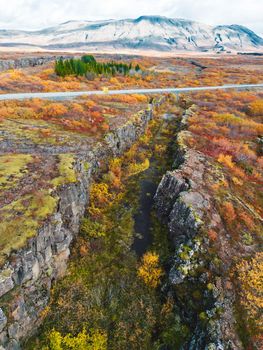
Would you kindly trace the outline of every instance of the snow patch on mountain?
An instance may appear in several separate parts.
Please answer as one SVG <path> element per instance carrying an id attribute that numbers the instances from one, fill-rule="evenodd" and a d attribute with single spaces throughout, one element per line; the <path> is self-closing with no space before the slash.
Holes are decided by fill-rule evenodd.
<path id="1" fill-rule="evenodd" d="M 142 16 L 136 19 L 111 20 L 101 21 L 69 21 L 56 26 L 37 31 L 0 30 L 0 46 L 28 46 L 37 47 L 45 49 L 90 48 L 113 48 L 148 49 L 162 51 L 213 51 L 217 52 L 224 51 L 263 51 L 263 39 L 247 28 L 239 25 L 221 25 L 215 27 L 189 20 L 181 19 L 175 19 L 159 16 Z"/>

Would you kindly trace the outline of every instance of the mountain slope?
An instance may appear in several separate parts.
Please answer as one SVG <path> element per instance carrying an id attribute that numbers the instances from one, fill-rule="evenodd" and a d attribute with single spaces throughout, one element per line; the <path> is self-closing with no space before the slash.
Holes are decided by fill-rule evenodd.
<path id="1" fill-rule="evenodd" d="M 71 21 L 63 23 L 57 26 L 37 31 L 0 30 L 0 46 L 6 46 L 10 47 L 25 46 L 37 47 L 49 49 L 83 49 L 87 48 L 100 49 L 147 49 L 162 51 L 224 51 L 228 50 L 239 51 L 263 51 L 263 39 L 258 36 L 252 31 L 245 27 L 237 25 L 222 25 L 214 27 L 193 21 L 181 19 L 174 19 L 158 16 L 142 16 L 136 19 L 113 20 L 90 22 L 92 21 Z"/>

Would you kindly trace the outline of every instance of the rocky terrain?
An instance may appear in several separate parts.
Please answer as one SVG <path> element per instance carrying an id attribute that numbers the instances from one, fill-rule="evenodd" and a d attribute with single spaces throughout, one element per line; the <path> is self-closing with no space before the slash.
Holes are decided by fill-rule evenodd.
<path id="1" fill-rule="evenodd" d="M 95 22 L 87 21 L 70 21 L 57 26 L 33 32 L 29 32 L 16 30 L 0 30 L 0 47 L 5 48 L 23 49 L 38 48 L 52 50 L 67 50 L 71 49 L 96 51 L 101 50 L 120 51 L 125 49 L 176 52 L 182 51 L 199 52 L 246 52 L 257 51 L 262 52 L 263 48 L 263 39 L 247 28 L 239 25 L 221 25 L 214 27 L 205 24 L 183 19 L 176 19 L 157 16 L 142 16 L 136 19 L 131 19 L 100 21 Z"/>
<path id="2" fill-rule="evenodd" d="M 198 111 L 200 107 L 193 105 L 185 113 L 180 123 L 180 131 L 177 135 L 177 146 L 174 155 L 174 166 L 175 170 L 169 171 L 164 175 L 158 187 L 155 197 L 155 206 L 161 220 L 168 225 L 170 239 L 174 249 L 174 254 L 169 263 L 168 272 L 169 280 L 163 289 L 174 297 L 177 303 L 181 317 L 191 328 L 191 337 L 181 349 L 250 349 L 261 349 L 262 343 L 260 336 L 255 336 L 261 326 L 260 305 L 253 299 L 256 294 L 262 302 L 262 282 L 256 283 L 257 277 L 261 275 L 260 264 L 248 267 L 253 275 L 251 279 L 244 273 L 246 280 L 241 279 L 240 270 L 245 268 L 240 261 L 249 261 L 256 251 L 260 251 L 260 243 L 262 239 L 262 217 L 256 207 L 259 199 L 255 193 L 251 199 L 252 206 L 248 204 L 249 196 L 240 193 L 238 189 L 233 186 L 224 190 L 215 190 L 215 184 L 223 181 L 229 181 L 229 174 L 215 164 L 213 151 L 209 152 L 209 146 L 195 147 L 194 139 L 200 137 L 200 120 L 196 115 L 201 116 L 204 111 Z M 241 214 L 244 209 L 254 218 L 247 224 L 244 231 L 243 222 L 237 223 L 237 213 Z M 253 322 L 249 315 L 252 304 L 256 311 L 253 315 L 257 317 L 256 327 L 252 326 Z M 257 152 L 262 155 L 260 146 L 256 146 L 261 141 L 251 137 L 251 143 L 255 142 Z M 254 238 L 248 241 L 244 238 L 248 232 L 252 232 Z M 244 335 L 248 330 L 255 335 L 249 340 Z M 236 208 L 231 213 L 232 205 L 228 205 L 227 200 L 232 200 Z M 228 127 L 232 128 L 231 123 L 227 116 Z M 245 291 L 241 292 L 246 282 L 248 284 Z M 260 253 L 256 253 L 256 257 L 261 261 Z M 257 181 L 253 181 L 253 186 L 257 187 Z M 198 138 L 199 144 L 205 141 Z M 243 174 L 239 172 L 239 180 Z M 245 314 L 246 320 L 241 321 Z M 233 167 L 233 172 L 238 170 Z M 243 231 L 244 237 L 240 236 Z"/>
<path id="3" fill-rule="evenodd" d="M 215 177 L 210 170 L 212 165 L 207 158 L 201 153 L 188 148 L 184 144 L 183 140 L 189 136 L 187 131 L 181 131 L 177 136 L 178 147 L 175 156 L 175 163 L 177 170 L 167 172 L 160 183 L 155 196 L 155 203 L 159 217 L 168 225 L 170 238 L 175 249 L 175 253 L 170 266 L 169 281 L 166 287 L 177 298 L 182 317 L 187 321 L 191 320 L 192 333 L 189 341 L 182 348 L 186 350 L 193 349 L 197 350 L 210 349 L 231 349 L 236 350 L 244 348 L 237 336 L 235 328 L 235 319 L 232 307 L 235 297 L 232 283 L 223 274 L 228 270 L 230 262 L 228 256 L 231 250 L 224 231 L 221 217 L 214 205 L 212 197 L 203 184 Z M 209 255 L 210 241 L 202 233 L 209 228 L 213 230 L 220 230 L 221 248 L 218 252 L 224 263 L 223 271 L 219 269 Z M 194 106 L 187 110 L 181 122 L 181 130 L 187 126 L 187 119 L 193 115 L 195 110 Z M 193 297 L 192 290 L 201 290 L 201 303 Z M 208 267 L 206 273 L 204 267 Z M 183 289 L 185 295 L 181 294 Z M 213 276 L 211 280 L 211 271 Z"/>
<path id="4" fill-rule="evenodd" d="M 78 233 L 80 220 L 83 216 L 88 199 L 88 191 L 92 175 L 96 170 L 101 162 L 108 157 L 120 154 L 132 144 L 144 131 L 153 114 L 151 108 L 136 114 L 126 123 L 107 134 L 102 142 L 87 146 L 78 154 L 65 154 L 65 147 L 55 151 L 60 152 L 64 165 L 57 180 L 56 188 L 50 195 L 43 197 L 41 205 L 48 207 L 42 212 L 26 213 L 22 215 L 34 215 L 35 220 L 39 220 L 36 231 L 29 233 L 28 237 L 24 237 L 22 242 L 17 236 L 12 244 L 13 249 L 7 253 L 6 247 L 7 243 L 2 243 L 0 285 L 1 308 L 0 317 L 0 343 L 4 349 L 19 349 L 19 341 L 34 331 L 41 321 L 41 313 L 47 305 L 50 294 L 51 282 L 64 274 L 70 252 L 69 247 L 74 236 Z M 21 234 L 25 235 L 27 229 L 34 230 L 36 226 L 31 221 L 27 223 L 23 220 Z M 31 153 L 34 145 L 30 144 L 19 151 Z M 1 212 L 2 218 L 8 219 L 5 212 L 6 206 L 2 206 Z M 2 220 L 1 229 L 6 235 L 6 226 Z M 29 207 L 35 204 L 28 197 L 29 203 L 23 203 Z M 12 221 L 13 230 L 18 231 L 17 223 Z M 48 152 L 48 147 L 44 150 L 40 148 L 37 152 Z M 13 205 L 18 202 L 12 196 Z M 3 252 L 9 254 L 8 258 L 3 256 Z M 50 155 L 48 162 L 52 162 Z M 42 172 L 38 168 L 38 175 Z"/>
<path id="5" fill-rule="evenodd" d="M 85 98 L 69 101 L 47 101 L 39 100 L 2 102 L 0 106 L 0 249 L 0 350 L 18 350 L 45 320 L 45 325 L 30 349 L 49 344 L 49 333 L 55 327 L 59 337 L 79 336 L 85 322 L 89 322 L 87 329 L 95 325 L 114 346 L 108 348 L 123 349 L 115 344 L 128 344 L 132 350 L 150 348 L 145 345 L 154 340 L 158 349 L 168 346 L 182 350 L 244 350 L 262 348 L 262 254 L 260 248 L 262 241 L 262 130 L 263 96 L 261 91 L 198 92 L 190 96 L 170 96 L 165 99 L 148 99 L 142 95 Z M 85 77 L 56 77 L 50 63 L 39 66 L 1 72 L 1 90 L 8 90 L 29 88 L 37 90 L 57 87 L 70 88 L 69 83 L 78 88 L 90 83 L 97 89 L 106 84 L 167 84 L 176 82 L 202 84 L 229 82 L 234 79 L 238 82 L 261 82 L 262 58 L 237 57 L 230 59 L 170 59 L 166 61 L 140 58 L 139 62 L 147 74 L 128 77 L 118 76 L 111 78 L 100 75 L 91 81 Z M 155 209 L 148 209 L 146 225 L 142 210 L 137 208 L 141 183 L 148 184 L 143 190 L 143 200 L 155 202 Z M 156 264 L 147 274 L 142 268 L 145 256 Z M 133 212 L 143 216 L 137 233 L 133 227 Z M 136 257 L 131 247 L 133 236 L 137 251 L 145 255 Z M 38 61 L 26 60 L 25 65 L 42 64 Z M 85 215 L 85 234 L 79 223 Z M 147 231 L 146 244 L 140 237 Z M 123 330 L 128 331 L 132 330 L 129 340 Z M 153 213 L 156 220 L 153 226 Z"/>

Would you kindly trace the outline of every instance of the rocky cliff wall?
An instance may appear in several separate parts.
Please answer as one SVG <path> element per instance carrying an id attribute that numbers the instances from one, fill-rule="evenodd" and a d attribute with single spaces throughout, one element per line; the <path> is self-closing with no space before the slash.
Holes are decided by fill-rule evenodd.
<path id="1" fill-rule="evenodd" d="M 69 58 L 73 57 L 71 56 L 52 55 L 52 56 L 32 57 L 26 57 L 14 59 L 4 59 L 0 60 L 0 71 L 2 71 L 12 69 L 24 68 L 37 66 L 45 64 L 60 58 L 67 59 L 65 58 Z"/>
<path id="2" fill-rule="evenodd" d="M 153 114 L 153 104 L 147 110 L 139 112 L 124 125 L 106 135 L 105 139 L 88 152 L 75 157 L 74 168 L 78 177 L 78 182 L 61 186 L 54 195 L 59 196 L 59 202 L 55 212 L 48 218 L 35 237 L 29 239 L 26 246 L 17 251 L 13 252 L 0 272 L 0 349 L 13 350 L 21 348 L 21 342 L 35 331 L 42 321 L 42 314 L 48 304 L 52 282 L 64 274 L 70 253 L 70 245 L 74 237 L 78 234 L 80 222 L 88 202 L 88 190 L 92 180 L 92 175 L 99 170 L 100 161 L 120 154 L 132 144 L 139 136 L 143 134 Z M 155 105 L 161 103 L 161 98 Z"/>
<path id="3" fill-rule="evenodd" d="M 233 287 L 228 277 L 229 255 L 234 254 L 231 250 L 223 224 L 207 186 L 208 182 L 213 178 L 213 168 L 209 160 L 201 153 L 185 146 L 184 139 L 191 135 L 186 130 L 188 118 L 194 113 L 196 107 L 192 106 L 185 113 L 181 121 L 180 127 L 181 131 L 177 134 L 177 149 L 174 155 L 174 166 L 176 170 L 168 171 L 163 177 L 158 187 L 155 197 L 155 204 L 158 214 L 162 221 L 166 223 L 169 229 L 169 234 L 174 250 L 169 269 L 169 281 L 167 287 L 167 292 L 172 294 L 179 308 L 179 313 L 183 320 L 189 327 L 191 336 L 189 341 L 181 350 L 219 350 L 228 349 L 239 350 L 243 349 L 235 331 L 235 319 L 233 311 L 233 306 L 235 295 Z M 213 229 L 220 233 L 220 246 L 216 252 L 211 249 L 211 244 L 206 233 L 209 229 Z"/>

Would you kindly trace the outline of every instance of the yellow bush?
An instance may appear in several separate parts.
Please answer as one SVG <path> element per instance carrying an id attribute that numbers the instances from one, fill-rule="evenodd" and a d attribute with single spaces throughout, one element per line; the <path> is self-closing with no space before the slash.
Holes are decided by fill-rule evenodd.
<path id="1" fill-rule="evenodd" d="M 112 198 L 112 196 L 109 192 L 109 188 L 108 184 L 104 183 L 95 183 L 91 186 L 90 193 L 90 199 L 91 203 L 98 207 L 103 206 L 105 204 L 110 202 Z"/>
<path id="2" fill-rule="evenodd" d="M 91 186 L 90 193 L 90 204 L 88 210 L 89 214 L 94 218 L 98 218 L 102 216 L 105 209 L 110 204 L 114 198 L 114 197 L 109 191 L 109 186 L 106 182 L 102 182 L 100 183 L 95 183 Z"/>
<path id="3" fill-rule="evenodd" d="M 140 173 L 148 169 L 150 164 L 149 160 L 147 157 L 144 162 L 140 163 L 133 163 L 128 166 L 128 176 L 135 175 Z"/>
<path id="4" fill-rule="evenodd" d="M 237 167 L 237 166 L 232 160 L 232 156 L 230 155 L 225 155 L 221 153 L 220 153 L 218 158 L 217 161 L 222 164 L 228 168 L 238 177 L 244 178 L 245 176 L 245 174 L 243 170 Z"/>
<path id="5" fill-rule="evenodd" d="M 147 103 L 148 99 L 146 95 L 140 94 L 134 94 L 133 96 L 136 98 L 138 102 L 140 102 Z"/>
<path id="6" fill-rule="evenodd" d="M 144 283 L 148 286 L 154 288 L 156 288 L 160 283 L 161 276 L 163 275 L 163 271 L 162 270 L 159 266 L 159 257 L 156 253 L 152 252 L 148 252 L 146 253 L 145 253 L 142 259 L 142 263 L 140 267 L 138 269 L 138 276 L 143 279 Z"/>
<path id="7" fill-rule="evenodd" d="M 121 158 L 113 158 L 110 162 L 109 166 L 109 170 L 114 173 L 117 177 L 120 177 L 121 175 L 121 168 L 122 162 Z"/>
<path id="8" fill-rule="evenodd" d="M 241 303 L 245 309 L 247 313 L 248 319 L 254 323 L 255 330 L 259 332 L 263 331 L 263 318 L 261 313 L 263 306 L 263 253 L 261 252 L 255 254 L 253 258 L 249 260 L 243 260 L 237 265 L 237 269 L 238 279 L 240 285 Z"/>
<path id="9" fill-rule="evenodd" d="M 84 329 L 75 337 L 70 334 L 63 336 L 58 331 L 52 330 L 49 336 L 49 341 L 50 345 L 48 349 L 51 350 L 71 350 L 69 349 L 76 350 L 106 350 L 107 344 L 107 335 L 103 332 L 98 330 L 92 331 L 89 333 Z"/>
<path id="10" fill-rule="evenodd" d="M 263 117 L 263 99 L 259 99 L 259 100 L 254 101 L 249 104 L 249 113 L 253 116 L 258 116 L 262 115 Z"/>
<path id="11" fill-rule="evenodd" d="M 219 163 L 223 164 L 228 167 L 232 169 L 235 166 L 232 160 L 232 156 L 228 155 L 220 154 L 217 160 L 218 160 Z"/>

